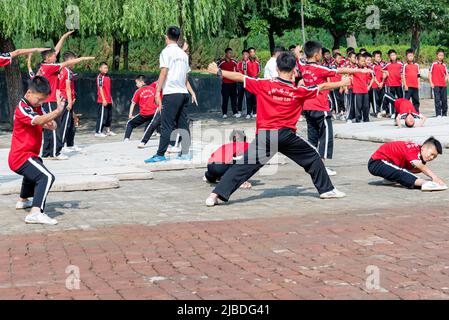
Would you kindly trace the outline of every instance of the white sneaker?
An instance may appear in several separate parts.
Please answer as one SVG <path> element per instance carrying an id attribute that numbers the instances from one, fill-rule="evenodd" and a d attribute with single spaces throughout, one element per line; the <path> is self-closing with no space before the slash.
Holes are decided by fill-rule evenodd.
<path id="1" fill-rule="evenodd" d="M 141 142 L 142 143 L 138 143 L 140 144 L 136 147 L 140 149 L 141 149 L 145 148 L 145 144 Z"/>
<path id="2" fill-rule="evenodd" d="M 75 151 L 71 148 L 69 147 L 65 147 L 60 151 L 63 153 L 70 153 Z"/>
<path id="3" fill-rule="evenodd" d="M 95 133 L 95 137 L 105 138 L 106 136 L 106 134 L 102 133 Z"/>
<path id="4" fill-rule="evenodd" d="M 346 124 L 352 124 L 352 120 L 347 119 L 349 120 L 345 121 L 348 123 Z"/>
<path id="5" fill-rule="evenodd" d="M 305 121 L 305 118 L 302 116 L 300 116 L 299 121 L 301 122 Z"/>
<path id="6" fill-rule="evenodd" d="M 345 115 L 341 115 L 340 118 L 340 120 L 345 121 L 346 121 L 346 119 Z"/>
<path id="7" fill-rule="evenodd" d="M 385 116 L 386 115 L 386 111 L 384 109 L 381 113 L 381 116 Z"/>
<path id="8" fill-rule="evenodd" d="M 53 157 L 49 157 L 43 159 L 50 160 L 68 160 L 69 158 L 68 156 L 61 153 L 62 154 L 57 155 L 59 156 Z"/>
<path id="9" fill-rule="evenodd" d="M 130 140 L 131 139 L 128 138 L 124 139 L 124 142 L 129 142 Z"/>
<path id="10" fill-rule="evenodd" d="M 247 120 L 251 119 L 251 115 L 248 114 L 246 117 Z"/>
<path id="11" fill-rule="evenodd" d="M 218 199 L 215 198 L 211 196 L 209 196 L 206 200 L 205 202 L 207 207 L 212 207 L 218 204 Z"/>
<path id="12" fill-rule="evenodd" d="M 320 198 L 323 199 L 327 199 L 342 198 L 346 196 L 346 194 L 340 191 L 335 188 L 333 190 L 322 194 L 320 194 Z"/>
<path id="13" fill-rule="evenodd" d="M 33 201 L 29 200 L 25 202 L 19 201 L 16 203 L 16 210 L 18 210 L 30 208 L 32 207 L 32 202 Z"/>
<path id="14" fill-rule="evenodd" d="M 391 119 L 395 119 L 395 115 L 393 113 L 390 117 Z"/>
<path id="15" fill-rule="evenodd" d="M 446 190 L 448 189 L 447 185 L 441 185 L 436 183 L 432 181 L 426 181 L 421 187 L 421 191 L 441 191 Z"/>
<path id="16" fill-rule="evenodd" d="M 111 131 L 110 131 L 105 134 L 108 136 L 116 136 L 117 134 Z"/>
<path id="17" fill-rule="evenodd" d="M 330 168 L 326 167 L 326 171 L 329 176 L 333 176 L 337 175 L 337 172 L 334 170 Z"/>
<path id="18" fill-rule="evenodd" d="M 161 135 L 161 133 L 157 132 L 156 135 L 158 137 L 162 136 Z"/>
<path id="19" fill-rule="evenodd" d="M 222 119 L 226 119 L 227 117 L 227 115 L 225 113 L 222 117 L 224 118 Z"/>
<path id="20" fill-rule="evenodd" d="M 235 113 L 235 118 L 240 118 L 241 117 L 241 113 L 240 112 L 236 114 Z"/>
<path id="21" fill-rule="evenodd" d="M 72 146 L 71 148 L 70 146 L 71 150 L 73 150 L 75 152 L 79 152 L 83 150 L 81 147 L 76 146 Z"/>
<path id="22" fill-rule="evenodd" d="M 257 116 L 258 115 L 254 114 L 253 113 L 252 118 L 257 118 Z"/>
<path id="23" fill-rule="evenodd" d="M 377 116 L 377 118 L 380 118 L 378 119 L 382 118 L 382 113 L 378 113 Z"/>
<path id="24" fill-rule="evenodd" d="M 170 146 L 167 148 L 167 152 L 170 153 L 177 153 L 181 152 L 181 148 L 174 146 Z"/>
<path id="25" fill-rule="evenodd" d="M 55 225 L 58 223 L 57 220 L 51 218 L 44 213 L 39 212 L 38 214 L 30 214 L 26 216 L 25 221 L 28 224 L 40 224 Z"/>

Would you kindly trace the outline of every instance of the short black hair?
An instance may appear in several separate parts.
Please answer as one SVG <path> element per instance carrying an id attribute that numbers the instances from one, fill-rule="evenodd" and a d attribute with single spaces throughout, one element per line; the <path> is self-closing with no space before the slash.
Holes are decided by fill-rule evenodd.
<path id="1" fill-rule="evenodd" d="M 144 75 L 139 75 L 134 79 L 137 80 L 144 82 L 146 81 L 146 76 Z"/>
<path id="2" fill-rule="evenodd" d="M 380 50 L 376 50 L 374 51 L 373 52 L 373 56 L 379 55 L 382 56 L 382 52 Z"/>
<path id="3" fill-rule="evenodd" d="M 362 53 L 367 52 L 366 48 L 363 48 L 363 47 L 359 49 L 359 53 Z"/>
<path id="4" fill-rule="evenodd" d="M 360 58 L 365 58 L 365 56 L 361 53 L 357 53 L 356 56 L 357 60 L 360 60 Z"/>
<path id="5" fill-rule="evenodd" d="M 353 47 L 349 47 L 346 49 L 346 53 L 349 54 L 351 52 L 355 52 L 355 49 Z"/>
<path id="6" fill-rule="evenodd" d="M 406 55 L 410 54 L 414 54 L 414 50 L 411 48 L 410 48 L 406 50 Z"/>
<path id="7" fill-rule="evenodd" d="M 99 64 L 99 68 L 103 66 L 104 65 L 108 66 L 107 62 L 103 61 Z"/>
<path id="8" fill-rule="evenodd" d="M 363 53 L 363 56 L 366 58 L 372 58 L 372 54 L 367 51 Z"/>
<path id="9" fill-rule="evenodd" d="M 324 55 L 326 53 L 330 53 L 329 49 L 326 48 L 322 48 L 322 54 Z"/>
<path id="10" fill-rule="evenodd" d="M 433 145 L 436 149 L 438 154 L 440 154 L 440 156 L 443 152 L 442 146 L 440 142 L 432 136 L 425 140 L 423 144 L 424 145 L 429 144 Z"/>
<path id="11" fill-rule="evenodd" d="M 296 45 L 290 45 L 288 49 L 289 49 L 289 51 L 296 48 Z"/>
<path id="12" fill-rule="evenodd" d="M 247 49 L 248 51 L 249 52 L 252 50 L 256 51 L 257 50 L 253 47 L 250 47 Z"/>
<path id="13" fill-rule="evenodd" d="M 438 48 L 436 52 L 436 54 L 443 53 L 445 53 L 444 49 L 442 48 Z"/>
<path id="14" fill-rule="evenodd" d="M 52 49 L 46 50 L 41 52 L 41 56 L 44 61 L 50 56 L 56 53 L 55 49 L 51 48 Z"/>
<path id="15" fill-rule="evenodd" d="M 351 58 L 352 56 L 356 56 L 356 53 L 353 51 L 352 51 L 347 54 L 347 58 Z"/>
<path id="16" fill-rule="evenodd" d="M 284 72 L 291 72 L 296 66 L 296 57 L 289 51 L 285 52 L 282 52 L 278 57 L 276 60 L 277 68 L 278 66 L 279 71 Z"/>
<path id="17" fill-rule="evenodd" d="M 33 79 L 29 80 L 28 84 L 28 88 L 31 92 L 36 93 L 43 94 L 48 96 L 51 92 L 51 89 L 49 81 L 44 77 L 42 76 L 35 76 Z"/>
<path id="18" fill-rule="evenodd" d="M 338 47 L 334 47 L 333 46 L 332 51 L 339 50 L 341 49 Z"/>
<path id="19" fill-rule="evenodd" d="M 171 26 L 167 28 L 166 35 L 167 36 L 169 40 L 178 42 L 177 41 L 179 40 L 181 33 L 181 31 L 179 27 L 175 26 Z"/>
<path id="20" fill-rule="evenodd" d="M 277 53 L 286 51 L 285 48 L 286 47 L 280 46 L 275 46 L 273 49 L 272 55 L 276 54 Z"/>
<path id="21" fill-rule="evenodd" d="M 414 126 L 414 124 L 409 124 L 406 120 L 405 122 L 405 126 L 409 128 L 413 128 Z M 407 118 L 409 114 L 407 114 L 406 116 Z"/>
<path id="22" fill-rule="evenodd" d="M 308 59 L 313 57 L 316 53 L 318 53 L 322 50 L 322 46 L 320 42 L 316 41 L 307 41 L 304 45 L 304 52 L 306 56 Z"/>
<path id="23" fill-rule="evenodd" d="M 341 53 L 337 52 L 336 53 L 335 52 L 333 56 L 334 58 L 334 59 L 340 56 L 342 56 Z"/>
<path id="24" fill-rule="evenodd" d="M 246 49 L 245 49 L 243 50 L 242 51 L 242 56 L 244 53 L 248 53 L 250 52 Z"/>
<path id="25" fill-rule="evenodd" d="M 233 51 L 232 48 L 228 47 L 229 48 L 226 48 L 224 52 L 227 53 L 230 51 Z"/>
<path id="26" fill-rule="evenodd" d="M 388 51 L 388 55 L 391 55 L 393 53 L 397 54 L 395 53 L 397 52 L 393 49 L 391 49 Z"/>
<path id="27" fill-rule="evenodd" d="M 63 56 L 63 60 L 66 61 L 70 60 L 68 59 L 72 59 L 76 58 L 75 52 L 74 54 L 72 51 L 67 51 L 65 52 L 64 52 Z"/>

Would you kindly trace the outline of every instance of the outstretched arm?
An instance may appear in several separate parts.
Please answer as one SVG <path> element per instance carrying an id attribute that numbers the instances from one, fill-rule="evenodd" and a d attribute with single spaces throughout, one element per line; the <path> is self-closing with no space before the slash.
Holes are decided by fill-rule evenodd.
<path id="1" fill-rule="evenodd" d="M 223 70 L 221 70 L 222 76 L 224 78 L 237 82 L 244 82 L 245 75 L 242 74 L 238 72 L 234 72 Z M 208 69 L 207 71 L 212 74 L 217 75 L 219 69 L 216 63 L 214 62 L 210 64 L 209 63 Z"/>
<path id="2" fill-rule="evenodd" d="M 48 48 L 33 48 L 29 49 L 18 49 L 14 51 L 10 52 L 11 57 L 14 58 L 21 55 L 26 55 L 31 54 L 35 52 L 42 52 L 50 49 Z"/>
<path id="3" fill-rule="evenodd" d="M 428 166 L 419 161 L 415 161 L 417 162 L 413 162 L 414 167 L 424 174 L 430 178 L 436 183 L 443 185 L 445 184 L 443 180 L 438 177 Z"/>
<path id="4" fill-rule="evenodd" d="M 56 56 L 57 55 L 58 55 L 62 48 L 65 41 L 75 30 L 71 30 L 63 35 L 58 42 L 55 47 Z"/>
<path id="5" fill-rule="evenodd" d="M 364 73 L 372 73 L 372 70 L 368 69 L 364 69 L 346 68 L 338 68 L 336 69 L 338 74 L 347 74 Z"/>
<path id="6" fill-rule="evenodd" d="M 81 62 L 90 60 L 94 60 L 96 58 L 94 57 L 79 57 L 81 58 L 77 58 L 67 61 L 61 63 L 61 68 L 67 67 L 71 67 Z"/>
<path id="7" fill-rule="evenodd" d="M 320 91 L 325 90 L 330 90 L 337 89 L 337 88 L 349 86 L 351 83 L 351 81 L 349 77 L 343 77 L 341 81 L 337 82 L 328 82 L 318 85 Z"/>

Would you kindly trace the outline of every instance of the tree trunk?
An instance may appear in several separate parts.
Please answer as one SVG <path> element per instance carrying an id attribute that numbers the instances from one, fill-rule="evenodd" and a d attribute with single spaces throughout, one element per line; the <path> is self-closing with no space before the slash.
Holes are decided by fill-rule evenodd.
<path id="1" fill-rule="evenodd" d="M 301 0 L 301 26 L 302 30 L 303 46 L 306 41 L 305 29 L 304 12 L 304 0 Z"/>
<path id="2" fill-rule="evenodd" d="M 21 74 L 18 61 L 17 59 L 13 59 L 11 65 L 7 66 L 5 69 L 6 89 L 8 98 L 7 112 L 9 124 L 12 126 L 15 107 L 23 95 L 22 75 Z M 12 38 L 5 38 L 0 34 L 0 52 L 11 52 L 15 50 L 15 47 Z"/>
<path id="3" fill-rule="evenodd" d="M 330 32 L 333 38 L 333 48 L 339 48 L 342 42 L 343 37 L 344 39 L 344 34 L 334 32 Z"/>
<path id="4" fill-rule="evenodd" d="M 357 48 L 357 43 L 356 38 L 354 33 L 350 34 L 349 34 L 346 39 L 347 41 L 347 46 L 350 47 Z"/>
<path id="5" fill-rule="evenodd" d="M 273 29 L 270 27 L 268 31 L 269 47 L 271 55 L 273 54 L 274 48 L 275 46 L 274 33 Z"/>
<path id="6" fill-rule="evenodd" d="M 411 48 L 415 51 L 416 59 L 419 57 L 420 41 L 420 29 L 418 25 L 414 25 L 412 28 L 412 29 Z"/>
<path id="7" fill-rule="evenodd" d="M 124 70 L 128 71 L 129 69 L 129 41 L 127 41 L 123 43 L 123 50 L 124 66 Z"/>
<path id="8" fill-rule="evenodd" d="M 119 70 L 120 63 L 120 59 L 122 43 L 118 40 L 115 38 L 113 38 L 113 57 L 112 70 L 117 71 Z"/>

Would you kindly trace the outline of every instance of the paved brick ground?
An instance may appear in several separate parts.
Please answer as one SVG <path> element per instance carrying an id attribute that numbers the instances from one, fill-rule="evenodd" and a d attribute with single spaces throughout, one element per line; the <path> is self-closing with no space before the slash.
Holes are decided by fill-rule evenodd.
<path id="1" fill-rule="evenodd" d="M 449 295 L 449 237 L 447 233 L 449 218 L 447 207 L 420 208 L 410 207 L 384 214 L 373 211 L 362 215 L 333 214 L 317 214 L 300 217 L 290 217 L 209 222 L 189 222 L 162 224 L 157 226 L 127 225 L 104 228 L 90 231 L 73 231 L 4 236 L 0 237 L 0 298 L 5 299 L 130 299 L 134 298 L 155 299 L 381 299 L 447 299 Z M 66 290 L 67 265 L 77 265 L 80 271 L 80 290 Z M 379 268 L 380 290 L 369 290 L 366 285 L 367 277 L 366 268 L 371 265 Z"/>

